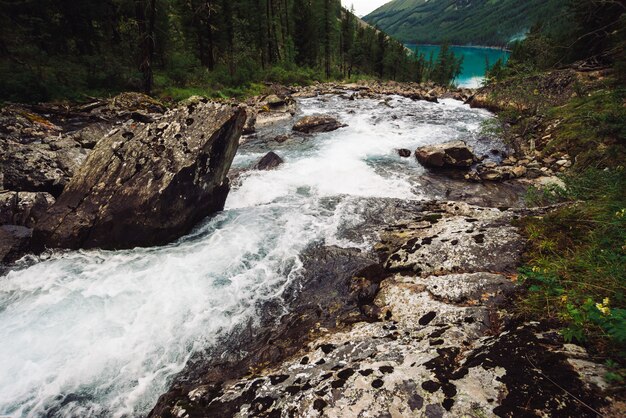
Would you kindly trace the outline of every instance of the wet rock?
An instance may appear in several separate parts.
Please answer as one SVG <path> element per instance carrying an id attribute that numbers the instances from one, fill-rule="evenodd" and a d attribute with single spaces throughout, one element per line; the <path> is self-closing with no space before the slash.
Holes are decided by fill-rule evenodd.
<path id="1" fill-rule="evenodd" d="M 287 141 L 289 138 L 289 136 L 287 135 L 279 135 L 275 137 L 274 140 L 275 141 L 279 143 L 283 143 Z"/>
<path id="2" fill-rule="evenodd" d="M 35 225 L 36 221 L 54 204 L 55 200 L 53 196 L 44 192 L 13 192 L 7 191 L 5 192 L 0 192 L 0 225 L 10 224 L 24 226 L 31 228 Z"/>
<path id="3" fill-rule="evenodd" d="M 293 128 L 293 130 L 304 133 L 315 133 L 328 132 L 333 131 L 346 126 L 333 117 L 327 116 L 307 116 L 297 121 Z"/>
<path id="4" fill-rule="evenodd" d="M 28 251 L 32 234 L 32 230 L 23 226 L 11 225 L 2 225 L 0 228 L 0 263 L 10 263 L 15 261 Z"/>
<path id="5" fill-rule="evenodd" d="M 270 170 L 277 167 L 283 163 L 283 159 L 279 156 L 273 152 L 270 152 L 263 157 L 262 157 L 260 161 L 255 165 L 255 169 L 260 170 Z"/>
<path id="6" fill-rule="evenodd" d="M 189 361 L 189 366 L 181 374 L 168 393 L 162 396 L 149 416 L 154 417 L 167 417 L 183 403 L 191 417 L 248 415 L 255 399 L 269 396 L 277 398 L 271 409 L 276 411 L 284 407 L 279 399 L 298 399 L 305 396 L 311 402 L 306 404 L 312 408 L 316 398 L 327 399 L 332 390 L 343 390 L 355 377 L 355 369 L 340 367 L 336 361 L 326 363 L 321 360 L 347 352 L 345 347 L 322 341 L 312 347 L 312 352 L 299 356 L 293 363 L 299 369 L 315 368 L 318 372 L 314 378 L 307 376 L 296 376 L 292 369 L 279 373 L 272 373 L 267 370 L 251 379 L 236 380 L 261 364 L 275 364 L 292 357 L 325 329 L 337 326 L 350 312 L 359 311 L 357 300 L 350 292 L 352 278 L 359 277 L 380 282 L 376 277 L 381 271 L 374 260 L 357 250 L 326 246 L 314 246 L 304 251 L 301 257 L 303 265 L 303 280 L 289 287 L 277 305 L 270 304 L 262 309 L 261 327 L 254 327 L 250 324 L 237 331 L 242 335 L 231 336 L 209 353 L 200 353 Z M 285 315 L 285 305 L 290 306 L 289 313 Z M 365 320 L 365 316 L 359 316 L 358 321 Z"/>
<path id="7" fill-rule="evenodd" d="M 445 143 L 429 146 L 421 147 L 416 150 L 415 154 L 419 162 L 426 167 L 433 168 L 469 168 L 477 159 L 472 150 L 462 141 L 453 141 Z"/>
<path id="8" fill-rule="evenodd" d="M 475 205 L 486 207 L 519 207 L 525 205 L 524 197 L 528 186 L 521 182 L 483 182 L 473 170 L 466 174 L 464 179 L 459 179 L 451 178 L 448 173 L 433 172 L 431 171 L 420 177 L 420 183 L 423 188 L 427 187 L 437 195 L 450 201 L 459 201 Z"/>
<path id="9" fill-rule="evenodd" d="M 403 158 L 407 158 L 411 157 L 411 151 L 407 149 L 398 149 L 397 151 L 399 156 Z"/>
<path id="10" fill-rule="evenodd" d="M 34 236 L 39 248 L 128 248 L 163 244 L 179 237 L 187 232 L 202 218 L 222 209 L 229 189 L 227 174 L 238 146 L 238 142 L 245 119 L 245 111 L 239 107 L 209 103 L 177 109 L 166 114 L 160 121 L 148 124 L 128 123 L 101 140 L 51 209 L 36 225 Z"/>

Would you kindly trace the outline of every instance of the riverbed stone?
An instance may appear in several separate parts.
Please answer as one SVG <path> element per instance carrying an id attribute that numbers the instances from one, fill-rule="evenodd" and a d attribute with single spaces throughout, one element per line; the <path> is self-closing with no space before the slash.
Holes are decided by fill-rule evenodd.
<path id="1" fill-rule="evenodd" d="M 202 218 L 222 209 L 229 190 L 227 174 L 236 151 L 246 115 L 242 107 L 210 103 L 183 107 L 169 112 L 159 121 L 151 123 L 128 122 L 110 133 L 98 143 L 76 175 L 72 179 L 55 204 L 36 224 L 33 241 L 40 248 L 100 248 L 115 249 L 164 244 L 185 234 Z"/>
<path id="2" fill-rule="evenodd" d="M 270 170 L 276 168 L 284 162 L 282 158 L 272 151 L 269 152 L 259 160 L 255 166 L 256 170 Z"/>
<path id="3" fill-rule="evenodd" d="M 304 133 L 317 133 L 333 131 L 346 126 L 333 117 L 329 116 L 306 116 L 296 122 L 293 128 L 293 130 Z"/>
<path id="4" fill-rule="evenodd" d="M 418 148 L 415 153 L 418 161 L 426 167 L 433 168 L 469 168 L 477 159 L 470 147 L 463 141 L 452 141 L 446 143 L 427 146 Z"/>

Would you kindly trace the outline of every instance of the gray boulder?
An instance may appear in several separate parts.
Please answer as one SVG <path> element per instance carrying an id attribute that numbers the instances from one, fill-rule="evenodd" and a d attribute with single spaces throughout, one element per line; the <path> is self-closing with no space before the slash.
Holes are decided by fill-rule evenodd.
<path id="1" fill-rule="evenodd" d="M 43 192 L 20 192 L 6 191 L 0 193 L 0 225 L 10 224 L 24 226 L 32 228 L 38 219 L 53 205 L 55 201 L 54 197 L 47 193 Z"/>
<path id="2" fill-rule="evenodd" d="M 418 161 L 424 166 L 430 168 L 469 168 L 477 159 L 470 147 L 463 141 L 452 141 L 441 144 L 421 147 L 416 150 L 415 154 Z"/>
<path id="3" fill-rule="evenodd" d="M 307 116 L 297 121 L 293 128 L 294 131 L 305 133 L 317 133 L 333 131 L 346 126 L 333 117 L 327 116 Z"/>
<path id="4" fill-rule="evenodd" d="M 4 177 L 4 187 L 10 190 L 15 190 L 35 192 L 46 192 L 58 197 L 80 165 L 87 159 L 88 151 L 80 147 L 78 143 L 66 137 L 58 140 L 46 138 L 46 142 L 21 143 L 10 139 L 0 137 L 0 163 Z"/>
<path id="5" fill-rule="evenodd" d="M 128 123 L 112 131 L 98 143 L 84 164 L 71 180 L 55 204 L 36 225 L 33 238 L 35 250 L 47 248 L 91 248 L 120 249 L 164 244 L 184 235 L 201 219 L 223 209 L 229 189 L 227 174 L 237 149 L 246 114 L 244 109 L 238 106 L 200 103 L 196 106 L 187 106 L 168 112 L 157 123 Z"/>

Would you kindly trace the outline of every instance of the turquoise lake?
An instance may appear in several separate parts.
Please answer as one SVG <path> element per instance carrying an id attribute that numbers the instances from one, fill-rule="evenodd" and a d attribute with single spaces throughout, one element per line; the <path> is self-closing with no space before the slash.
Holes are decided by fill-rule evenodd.
<path id="1" fill-rule="evenodd" d="M 492 66 L 498 59 L 502 59 L 505 63 L 508 60 L 510 53 L 505 50 L 492 48 L 468 46 L 452 46 L 451 48 L 455 54 L 463 56 L 463 66 L 461 75 L 457 78 L 456 83 L 461 87 L 470 87 L 474 88 L 479 87 L 484 79 L 487 61 Z M 410 49 L 426 56 L 427 60 L 432 53 L 435 60 L 441 48 L 436 45 L 424 45 L 406 44 Z"/>

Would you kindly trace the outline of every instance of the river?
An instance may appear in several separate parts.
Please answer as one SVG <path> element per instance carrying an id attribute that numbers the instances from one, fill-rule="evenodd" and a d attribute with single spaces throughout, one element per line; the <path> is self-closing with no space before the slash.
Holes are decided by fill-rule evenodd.
<path id="1" fill-rule="evenodd" d="M 360 219 L 354 208 L 362 198 L 385 197 L 409 199 L 442 198 L 419 184 L 424 171 L 413 158 L 400 159 L 395 149 L 415 147 L 462 138 L 475 147 L 478 155 L 503 145 L 479 138 L 480 124 L 492 115 L 450 99 L 432 103 L 393 96 L 384 104 L 379 98 L 350 101 L 336 95 L 299 100 L 298 116 L 322 113 L 338 116 L 349 127 L 310 137 L 295 137 L 281 144 L 270 139 L 280 133 L 289 132 L 292 122 L 259 131 L 259 136 L 248 139 L 240 148 L 232 168 L 244 170 L 228 198 L 225 211 L 197 226 L 191 234 L 167 246 L 120 251 L 91 251 L 57 252 L 38 258 L 28 257 L 0 280 L 0 416 L 119 417 L 146 415 L 193 353 L 205 349 L 236 326 L 259 316 L 259 310 L 267 300 L 280 300 L 283 288 L 299 279 L 302 267 L 298 255 L 309 245 L 319 242 L 346 247 L 369 247 L 372 242 L 352 242 L 338 234 L 347 225 L 358 226 Z M 246 170 L 270 149 L 279 154 L 286 162 L 274 171 Z"/>

